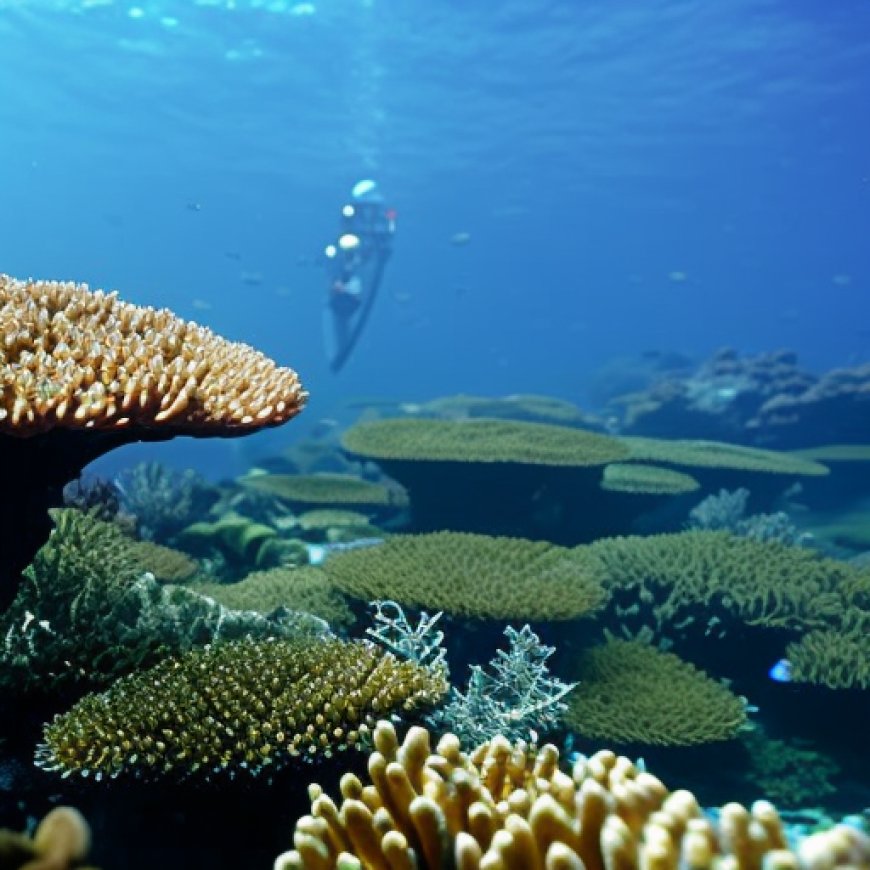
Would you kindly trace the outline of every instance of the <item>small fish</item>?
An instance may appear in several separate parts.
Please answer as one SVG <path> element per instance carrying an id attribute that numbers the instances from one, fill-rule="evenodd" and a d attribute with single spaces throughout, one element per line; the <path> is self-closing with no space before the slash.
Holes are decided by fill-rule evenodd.
<path id="1" fill-rule="evenodd" d="M 792 664 L 784 658 L 779 660 L 769 669 L 768 674 L 769 678 L 776 682 L 787 683 L 792 681 Z"/>
<path id="2" fill-rule="evenodd" d="M 241 260 L 241 255 L 238 251 L 230 250 L 225 252 L 225 258 L 232 260 L 237 261 Z"/>
<path id="3" fill-rule="evenodd" d="M 262 273 L 258 272 L 253 272 L 243 271 L 240 275 L 241 282 L 249 286 L 261 286 L 264 280 Z"/>
<path id="4" fill-rule="evenodd" d="M 194 201 L 187 201 L 186 206 L 187 210 L 191 211 L 198 212 L 202 210 L 202 204 L 198 202 Z"/>
<path id="5" fill-rule="evenodd" d="M 459 247 L 467 245 L 471 240 L 471 233 L 462 231 L 454 233 L 449 239 L 452 246 Z"/>
<path id="6" fill-rule="evenodd" d="M 688 280 L 688 275 L 686 272 L 678 270 L 674 270 L 670 272 L 669 271 L 668 276 L 669 280 L 674 283 L 683 283 Z"/>

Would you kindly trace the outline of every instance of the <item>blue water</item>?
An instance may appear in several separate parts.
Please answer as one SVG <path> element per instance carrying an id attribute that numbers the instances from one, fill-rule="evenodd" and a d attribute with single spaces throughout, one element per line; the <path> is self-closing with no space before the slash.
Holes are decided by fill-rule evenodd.
<path id="1" fill-rule="evenodd" d="M 109 288 L 138 303 L 167 307 L 253 345 L 299 370 L 312 395 L 310 410 L 288 429 L 331 413 L 338 402 L 361 393 L 415 400 L 453 392 L 557 394 L 585 404 L 591 377 L 608 360 L 650 348 L 675 349 L 701 357 L 724 343 L 752 352 L 788 345 L 813 369 L 851 363 L 868 358 L 870 183 L 870 5 L 864 0 L 595 0 L 485 0 L 322 0 L 318 2 L 141 2 L 0 0 L 0 270 L 14 275 L 79 280 Z M 352 361 L 338 377 L 329 373 L 321 344 L 324 275 L 308 264 L 335 232 L 338 210 L 354 180 L 375 176 L 399 214 L 396 248 L 373 319 Z M 235 462 L 238 445 L 196 446 L 196 458 L 220 472 Z M 166 445 L 148 451 L 165 461 L 184 447 Z M 468 246 L 450 245 L 456 232 L 471 233 Z"/>

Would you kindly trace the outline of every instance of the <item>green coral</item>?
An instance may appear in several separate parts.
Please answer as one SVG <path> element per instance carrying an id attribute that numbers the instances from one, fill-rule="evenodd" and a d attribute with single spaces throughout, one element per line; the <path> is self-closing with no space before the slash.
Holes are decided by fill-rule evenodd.
<path id="1" fill-rule="evenodd" d="M 235 613 L 185 588 L 159 584 L 152 574 L 142 572 L 136 546 L 116 526 L 70 508 L 51 511 L 56 527 L 26 572 L 19 593 L 10 608 L 0 617 L 0 630 L 5 640 L 0 653 L 0 688 L 11 694 L 35 693 L 48 696 L 79 692 L 105 685 L 118 676 L 154 662 L 168 654 L 222 637 L 231 638 L 246 635 L 321 633 L 327 628 L 320 619 L 302 614 L 285 614 L 277 621 L 254 614 Z"/>
<path id="2" fill-rule="evenodd" d="M 574 674 L 580 683 L 568 697 L 568 709 L 564 716 L 565 724 L 583 737 L 613 741 L 620 744 L 641 744 L 663 746 L 689 746 L 731 739 L 746 722 L 746 704 L 726 687 L 676 655 L 636 641 L 611 640 L 603 646 L 586 651 L 582 656 Z"/>
<path id="3" fill-rule="evenodd" d="M 269 474 L 251 474 L 238 480 L 239 484 L 249 489 L 272 496 L 288 503 L 298 505 L 364 506 L 369 508 L 402 507 L 407 504 L 407 495 L 397 485 L 387 486 L 348 474 L 322 473 L 309 475 Z"/>
<path id="4" fill-rule="evenodd" d="M 703 469 L 726 469 L 760 473 L 807 476 L 820 476 L 828 474 L 829 470 L 818 462 L 791 453 L 779 452 L 721 442 L 702 440 L 673 440 L 639 437 L 625 437 L 622 442 L 629 451 L 631 460 L 675 465 Z"/>
<path id="5" fill-rule="evenodd" d="M 848 564 L 821 557 L 809 549 L 790 546 L 773 541 L 762 541 L 715 531 L 688 531 L 674 534 L 609 538 L 593 543 L 590 548 L 605 564 L 607 572 L 606 586 L 610 592 L 648 605 L 659 628 L 693 619 L 699 604 L 710 617 L 718 608 L 747 624 L 799 629 L 826 625 L 839 618 L 850 605 L 844 598 L 841 586 L 854 578 L 858 571 Z"/>
<path id="6" fill-rule="evenodd" d="M 85 696 L 69 712 L 55 717 L 44 729 L 44 742 L 37 752 L 37 763 L 47 770 L 96 778 L 130 776 L 145 778 L 208 778 L 222 774 L 254 776 L 301 759 L 309 760 L 368 743 L 368 733 L 379 717 L 412 713 L 441 699 L 448 687 L 442 670 L 428 670 L 363 641 L 349 642 L 334 640 L 261 640 L 219 644 L 164 661 L 150 669 L 121 679 L 104 693 Z"/>
<path id="7" fill-rule="evenodd" d="M 675 495 L 695 491 L 701 485 L 690 475 L 667 468 L 638 463 L 615 463 L 605 466 L 601 483 L 601 488 L 607 491 L 656 495 Z"/>
<path id="8" fill-rule="evenodd" d="M 212 598 L 231 610 L 254 611 L 267 615 L 280 607 L 311 613 L 325 620 L 333 627 L 346 628 L 356 620 L 344 597 L 327 578 L 325 572 L 313 566 L 306 566 L 297 568 L 283 567 L 252 573 L 237 583 L 203 583 L 196 586 L 196 591 Z"/>
<path id="9" fill-rule="evenodd" d="M 870 614 L 865 614 L 865 618 L 849 628 L 811 631 L 786 648 L 786 657 L 791 665 L 791 677 L 794 682 L 819 684 L 832 689 L 870 689 Z"/>
<path id="10" fill-rule="evenodd" d="M 552 620 L 571 619 L 593 613 L 603 602 L 603 565 L 591 551 L 581 548 L 571 549 L 525 539 L 450 532 L 416 535 L 398 535 L 375 547 L 362 548 L 332 555 L 323 565 L 331 582 L 347 594 L 366 601 L 388 599 L 404 605 L 440 610 L 456 615 L 493 619 Z"/>
<path id="11" fill-rule="evenodd" d="M 510 463 L 577 467 L 601 465 L 627 458 L 628 450 L 619 440 L 609 436 L 574 428 L 535 423 L 485 418 L 462 420 L 410 419 L 390 419 L 359 423 L 344 433 L 341 444 L 349 453 L 376 460 L 437 461 L 473 463 Z"/>

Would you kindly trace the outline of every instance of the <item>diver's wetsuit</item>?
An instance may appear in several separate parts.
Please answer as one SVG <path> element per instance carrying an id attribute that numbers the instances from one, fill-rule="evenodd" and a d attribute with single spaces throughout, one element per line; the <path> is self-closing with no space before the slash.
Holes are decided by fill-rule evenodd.
<path id="1" fill-rule="evenodd" d="M 327 325 L 330 365 L 333 371 L 338 371 L 347 360 L 360 335 L 369 314 L 382 277 L 384 268 L 391 253 L 395 223 L 392 213 L 385 209 L 381 197 L 357 201 L 343 208 L 337 245 L 331 246 L 334 252 L 329 259 L 329 292 L 328 305 L 331 323 Z"/>

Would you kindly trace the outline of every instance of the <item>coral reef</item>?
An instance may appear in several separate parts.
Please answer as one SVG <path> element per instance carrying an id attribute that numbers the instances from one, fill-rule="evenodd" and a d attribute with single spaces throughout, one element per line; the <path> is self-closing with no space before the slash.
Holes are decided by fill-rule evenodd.
<path id="1" fill-rule="evenodd" d="M 51 531 L 46 509 L 61 504 L 63 486 L 79 476 L 85 465 L 115 447 L 135 441 L 164 440 L 183 434 L 200 437 L 240 435 L 288 421 L 302 409 L 307 397 L 294 370 L 281 367 L 247 345 L 226 341 L 202 326 L 176 318 L 171 312 L 124 303 L 113 293 L 93 292 L 83 285 L 44 281 L 22 281 L 0 274 L 0 449 L 0 477 L 9 492 L 28 493 L 27 499 L 8 497 L 0 501 L 0 608 L 12 601 L 22 572 Z"/>
<path id="2" fill-rule="evenodd" d="M 569 698 L 565 724 L 583 737 L 620 744 L 639 744 L 665 746 L 688 746 L 732 739 L 746 722 L 746 703 L 727 688 L 676 655 L 639 642 L 612 639 L 603 646 L 584 651 L 572 673 L 580 682 Z"/>
<path id="3" fill-rule="evenodd" d="M 63 489 L 63 506 L 77 509 L 91 514 L 103 521 L 115 521 L 131 532 L 135 531 L 135 518 L 122 510 L 121 493 L 117 486 L 110 480 L 94 475 L 83 475 L 69 483 Z"/>
<path id="4" fill-rule="evenodd" d="M 312 566 L 280 567 L 251 573 L 237 583 L 200 583 L 193 587 L 198 593 L 212 598 L 230 610 L 253 611 L 263 614 L 269 614 L 280 608 L 311 613 L 326 621 L 334 628 L 346 628 L 354 623 L 355 617 L 344 597 L 328 579 L 322 569 Z"/>
<path id="5" fill-rule="evenodd" d="M 749 490 L 743 487 L 733 491 L 723 489 L 717 494 L 706 497 L 689 512 L 689 528 L 696 529 L 728 531 L 736 535 L 763 541 L 774 541 L 793 546 L 806 546 L 814 539 L 812 534 L 798 530 L 785 512 L 744 515 L 750 494 Z"/>
<path id="6" fill-rule="evenodd" d="M 218 498 L 218 490 L 193 470 L 178 472 L 152 461 L 140 463 L 117 476 L 115 483 L 121 494 L 123 508 L 136 518 L 137 535 L 146 541 L 167 542 L 185 527 L 203 517 Z"/>
<path id="7" fill-rule="evenodd" d="M 811 631 L 786 647 L 785 657 L 790 664 L 792 682 L 817 684 L 833 689 L 870 689 L 870 607 L 864 611 L 863 619 L 846 628 Z"/>
<path id="8" fill-rule="evenodd" d="M 395 484 L 388 486 L 348 474 L 324 473 L 308 475 L 294 475 L 261 473 L 248 475 L 238 479 L 237 483 L 246 488 L 269 495 L 293 505 L 317 505 L 362 507 L 373 509 L 392 507 L 402 507 L 407 505 L 407 494 Z"/>
<path id="9" fill-rule="evenodd" d="M 422 535 L 396 535 L 376 547 L 362 548 L 335 554 L 326 560 L 324 568 L 331 582 L 344 592 L 365 601 L 389 599 L 404 605 L 442 610 L 449 614 L 490 619 L 553 620 L 573 619 L 593 612 L 605 601 L 602 586 L 603 566 L 589 549 L 571 550 L 542 542 L 450 532 Z"/>
<path id="10" fill-rule="evenodd" d="M 5 870 L 71 870 L 82 867 L 89 851 L 91 838 L 90 829 L 83 816 L 76 809 L 66 806 L 58 806 L 51 810 L 39 823 L 32 837 L 6 830 L 0 830 L 0 866 Z"/>
<path id="11" fill-rule="evenodd" d="M 129 554 L 139 563 L 142 572 L 149 572 L 154 575 L 156 580 L 163 583 L 183 583 L 194 577 L 199 572 L 199 566 L 196 561 L 182 551 L 146 540 L 140 541 L 136 540 L 129 543 L 127 547 Z"/>
<path id="12" fill-rule="evenodd" d="M 798 629 L 824 626 L 841 617 L 851 607 L 843 592 L 843 585 L 855 577 L 857 571 L 846 563 L 824 558 L 811 551 L 774 542 L 737 537 L 726 532 L 688 531 L 682 533 L 605 539 L 590 546 L 606 565 L 608 573 L 605 584 L 611 594 L 645 604 L 659 629 L 700 620 L 697 628 L 709 632 L 724 612 L 746 624 Z"/>
<path id="13" fill-rule="evenodd" d="M 798 476 L 822 476 L 829 473 L 827 467 L 818 462 L 793 454 L 716 441 L 688 440 L 631 437 L 622 439 L 622 443 L 629 449 L 631 459 L 643 462 L 660 463 L 692 468 L 697 475 L 702 469 L 738 471 L 744 473 Z"/>
<path id="14" fill-rule="evenodd" d="M 659 495 L 673 495 L 691 492 L 699 488 L 699 482 L 690 475 L 670 469 L 639 463 L 616 463 L 605 466 L 600 488 L 607 491 L 636 494 Z"/>
<path id="15" fill-rule="evenodd" d="M 567 706 L 564 700 L 576 685 L 563 682 L 549 673 L 547 662 L 556 648 L 543 645 L 529 626 L 525 625 L 519 632 L 508 625 L 504 633 L 509 643 L 508 650 L 499 650 L 486 669 L 478 665 L 471 666 L 471 675 L 464 693 L 453 687 L 447 704 L 429 717 L 429 725 L 440 730 L 447 728 L 467 745 L 476 745 L 501 735 L 511 740 L 525 739 L 556 729 Z"/>
<path id="16" fill-rule="evenodd" d="M 57 716 L 44 729 L 44 742 L 37 751 L 37 763 L 46 770 L 95 778 L 126 776 L 179 779 L 262 774 L 298 759 L 310 760 L 367 743 L 367 734 L 380 716 L 408 714 L 437 702 L 448 689 L 443 673 L 402 661 L 366 641 L 314 640 L 272 640 L 223 643 L 193 651 L 117 681 L 106 693 L 85 696 L 67 713 Z"/>
<path id="17" fill-rule="evenodd" d="M 262 570 L 283 565 L 300 565 L 308 563 L 308 556 L 304 543 L 293 538 L 283 538 L 275 528 L 234 513 L 228 513 L 213 521 L 200 521 L 182 530 L 176 537 L 177 543 L 198 557 L 208 568 L 208 573 L 223 580 L 233 582 L 243 577 L 252 569 Z"/>
<path id="18" fill-rule="evenodd" d="M 610 408 L 621 420 L 621 429 L 625 434 L 665 437 L 677 435 L 780 447 L 809 447 L 826 443 L 861 443 L 867 440 L 866 420 L 870 404 L 870 362 L 850 368 L 835 369 L 818 376 L 801 369 L 793 352 L 782 351 L 742 357 L 735 350 L 727 348 L 719 351 L 691 374 L 667 373 L 641 392 L 625 395 L 611 401 Z"/>
<path id="19" fill-rule="evenodd" d="M 870 839 L 856 829 L 841 825 L 803 840 L 791 853 L 778 812 L 768 801 L 757 801 L 750 810 L 733 802 L 723 807 L 715 821 L 704 814 L 690 791 L 669 791 L 656 777 L 637 768 L 630 760 L 605 750 L 578 761 L 569 775 L 559 769 L 559 752 L 554 746 L 531 747 L 499 738 L 465 752 L 456 735 L 443 735 L 433 753 L 427 730 L 411 727 L 401 744 L 393 725 L 380 721 L 374 731 L 375 749 L 369 757 L 367 784 L 350 772 L 341 779 L 339 805 L 317 785 L 310 785 L 311 812 L 297 820 L 293 849 L 277 857 L 274 870 L 358 870 L 456 867 L 460 870 L 527 868 L 554 870 L 602 870 L 606 868 L 676 870 L 681 867 L 787 870 L 866 866 L 870 860 Z"/>
<path id="20" fill-rule="evenodd" d="M 443 613 L 439 612 L 430 617 L 425 611 L 421 612 L 416 626 L 412 625 L 401 606 L 395 602 L 387 600 L 371 602 L 373 625 L 366 629 L 366 634 L 399 658 L 407 659 L 428 668 L 442 668 L 447 674 L 446 650 L 443 646 L 444 633 L 436 627 Z"/>
<path id="21" fill-rule="evenodd" d="M 219 639 L 253 635 L 323 634 L 327 626 L 314 616 L 287 612 L 269 620 L 255 613 L 236 613 L 187 589 L 158 583 L 152 574 L 143 573 L 135 545 L 112 523 L 106 523 L 72 509 L 51 510 L 57 526 L 26 572 L 20 592 L 9 609 L 0 616 L 0 635 L 4 640 L 0 652 L 0 686 L 12 696 L 33 693 L 48 697 L 80 693 L 90 688 L 104 686 L 118 676 L 157 661 L 164 656 Z"/>
<path id="22" fill-rule="evenodd" d="M 590 428 L 597 421 L 584 413 L 573 403 L 553 396 L 530 394 L 515 394 L 502 397 L 488 397 L 460 394 L 438 398 L 418 405 L 403 405 L 401 409 L 414 416 L 433 417 L 445 419 L 484 418 L 495 418 Z"/>
<path id="23" fill-rule="evenodd" d="M 617 440 L 601 434 L 562 426 L 484 418 L 463 420 L 388 419 L 357 424 L 345 432 L 341 444 L 351 454 L 381 462 L 388 460 L 400 462 L 510 463 L 577 467 L 602 465 L 627 458 L 628 450 Z"/>

